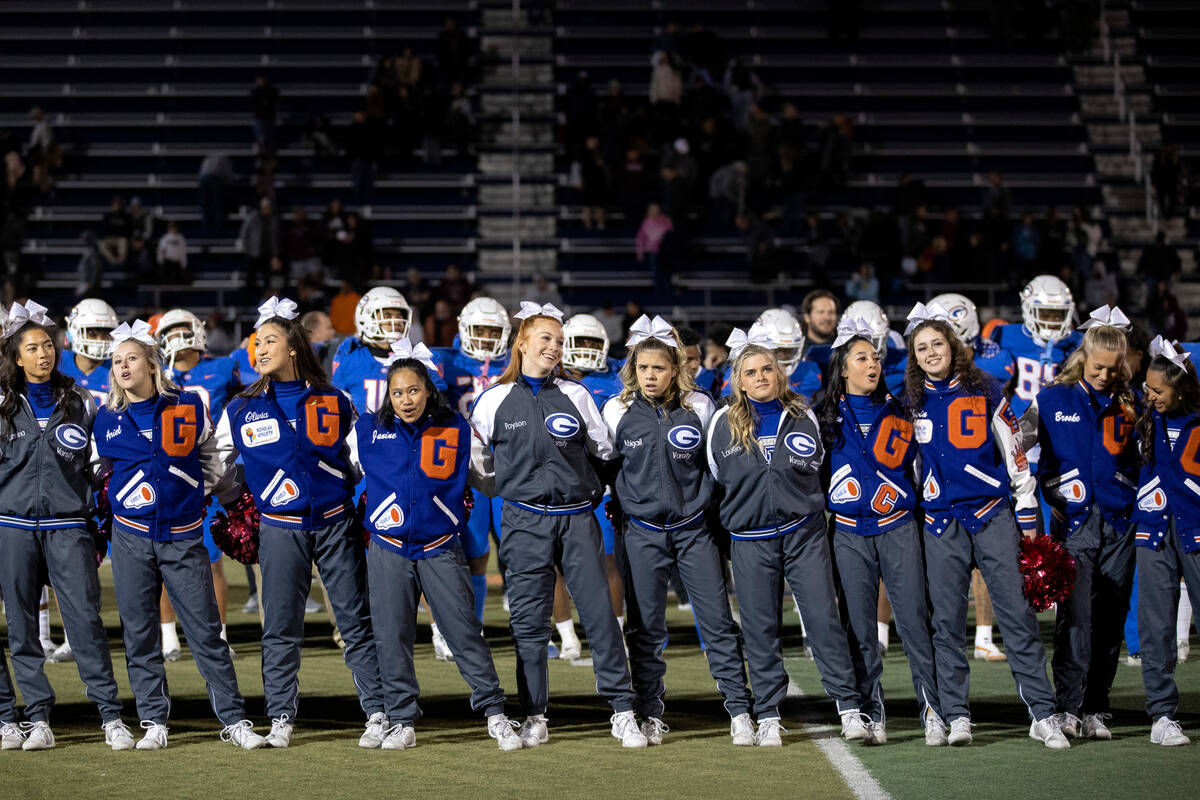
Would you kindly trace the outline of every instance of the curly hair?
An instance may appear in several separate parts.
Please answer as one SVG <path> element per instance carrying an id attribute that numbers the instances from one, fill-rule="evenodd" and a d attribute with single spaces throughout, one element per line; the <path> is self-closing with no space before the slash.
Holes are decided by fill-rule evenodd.
<path id="1" fill-rule="evenodd" d="M 905 396 L 903 402 L 911 413 L 917 413 L 924 407 L 926 372 L 918 365 L 913 346 L 916 336 L 926 329 L 932 328 L 939 332 L 947 342 L 951 352 L 951 376 L 957 375 L 961 384 L 968 392 L 992 395 L 997 389 L 995 380 L 975 365 L 971 351 L 963 344 L 948 323 L 940 320 L 928 320 L 919 324 L 906 338 L 909 354 L 905 374 Z"/>
<path id="2" fill-rule="evenodd" d="M 756 440 L 755 431 L 757 415 L 741 385 L 741 368 L 748 358 L 759 355 L 766 356 L 779 378 L 779 388 L 777 397 L 786 413 L 798 418 L 802 416 L 808 411 L 808 407 L 801 396 L 792 390 L 773 350 L 759 345 L 750 344 L 746 346 L 733 361 L 730 372 L 731 391 L 727 416 L 733 441 L 749 451 Z"/>
<path id="3" fill-rule="evenodd" d="M 1160 372 L 1168 386 L 1179 395 L 1182 408 L 1190 412 L 1200 410 L 1200 382 L 1197 378 L 1194 365 L 1190 368 L 1181 368 L 1161 355 L 1153 357 L 1146 372 Z M 1155 435 L 1154 408 L 1152 403 L 1146 401 L 1137 423 L 1137 431 L 1141 442 L 1143 463 L 1151 463 L 1154 457 Z"/>

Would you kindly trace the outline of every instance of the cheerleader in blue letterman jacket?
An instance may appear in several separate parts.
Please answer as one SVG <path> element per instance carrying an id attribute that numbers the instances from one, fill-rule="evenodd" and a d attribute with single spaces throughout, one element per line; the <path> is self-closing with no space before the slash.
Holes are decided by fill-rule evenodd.
<path id="1" fill-rule="evenodd" d="M 413 656 L 418 600 L 423 594 L 455 656 L 455 665 L 472 689 L 471 708 L 485 713 L 489 735 L 506 751 L 520 749 L 523 744 L 504 712 L 505 700 L 480 620 L 476 617 L 470 571 L 461 542 L 466 520 L 465 498 L 472 437 L 468 423 L 448 406 L 430 376 L 437 373 L 431 352 L 421 343 L 414 348 L 407 338 L 393 342 L 386 375 L 386 395 L 379 411 L 360 417 L 348 440 L 352 465 L 366 477 L 366 515 L 363 521 L 371 534 L 368 569 L 371 612 L 389 728 L 382 749 L 405 749 L 416 745 L 414 723 L 421 715 Z"/>
<path id="2" fill-rule="evenodd" d="M 273 723 L 266 742 L 273 747 L 289 746 L 299 702 L 298 678 L 304 627 L 304 606 L 310 589 L 312 564 L 316 561 L 346 645 L 343 656 L 352 673 L 359 702 L 368 719 L 358 746 L 378 749 L 382 744 L 387 727 L 367 597 L 365 556 L 359 537 L 353 533 L 354 517 L 351 493 L 355 483 L 346 442 L 356 418 L 349 397 L 331 386 L 315 355 L 292 300 L 273 298 L 261 305 L 255 327 L 258 380 L 226 404 L 216 435 L 219 458 L 230 471 L 239 453 L 244 463 L 244 481 L 261 513 L 259 556 L 264 620 L 262 665 L 266 710 Z M 240 487 L 235 479 L 234 498 Z"/>
<path id="3" fill-rule="evenodd" d="M 170 705 L 159 640 L 159 600 L 164 584 L 189 642 L 198 669 L 206 682 L 212 708 L 225 727 L 220 738 L 248 750 L 266 744 L 245 718 L 245 708 L 227 644 L 223 641 L 207 551 L 202 540 L 202 522 L 209 497 L 226 475 L 216 453 L 212 424 L 202 399 L 194 393 L 179 390 L 165 377 L 148 323 L 141 321 L 119 325 L 111 334 L 115 344 L 112 361 L 112 386 L 106 405 L 98 411 L 92 432 L 95 455 L 112 465 L 108 493 L 113 512 L 112 562 L 115 594 L 122 623 L 128 673 L 145 736 L 136 745 L 140 751 L 166 748 Z"/>
<path id="4" fill-rule="evenodd" d="M 972 563 L 979 565 L 1008 646 L 1009 665 L 1031 720 L 1029 735 L 1057 751 L 1071 746 L 1059 727 L 1053 692 L 1046 674 L 1045 655 L 1036 615 L 1022 594 L 1023 579 L 1018 568 L 1018 536 L 1036 537 L 1036 488 L 1019 437 L 1020 427 L 996 381 L 977 367 L 950 325 L 948 312 L 937 303 L 917 304 L 908 317 L 908 365 L 905 383 L 905 401 L 913 417 L 915 437 L 918 442 L 925 517 L 925 564 L 931 610 L 939 702 L 950 729 L 947 742 L 954 747 L 972 743 L 969 703 L 969 671 L 965 648 L 967 599 Z"/>

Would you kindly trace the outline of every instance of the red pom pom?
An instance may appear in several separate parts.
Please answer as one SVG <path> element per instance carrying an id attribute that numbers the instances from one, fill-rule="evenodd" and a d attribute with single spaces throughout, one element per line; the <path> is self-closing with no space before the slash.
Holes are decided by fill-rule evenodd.
<path id="1" fill-rule="evenodd" d="M 1058 541 L 1048 536 L 1043 535 L 1031 539 L 1021 536 L 1018 564 L 1023 577 L 1023 591 L 1029 605 L 1036 611 L 1043 611 L 1065 600 L 1073 591 L 1076 575 L 1075 560 Z"/>
<path id="2" fill-rule="evenodd" d="M 258 557 L 260 513 L 255 505 L 253 495 L 244 490 L 241 498 L 231 507 L 227 509 L 228 513 L 218 512 L 211 528 L 213 540 L 223 552 L 239 562 L 247 565 L 257 563 Z"/>

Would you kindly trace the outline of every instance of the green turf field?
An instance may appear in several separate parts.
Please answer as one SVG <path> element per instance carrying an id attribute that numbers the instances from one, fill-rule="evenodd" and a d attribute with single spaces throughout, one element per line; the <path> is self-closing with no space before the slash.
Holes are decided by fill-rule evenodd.
<path id="1" fill-rule="evenodd" d="M 803 696 L 790 701 L 785 710 L 785 747 L 779 751 L 731 746 L 727 720 L 687 614 L 671 607 L 667 721 L 672 729 L 662 747 L 626 752 L 608 735 L 608 710 L 595 696 L 592 669 L 554 661 L 551 666 L 551 740 L 546 747 L 501 754 L 467 704 L 468 691 L 453 665 L 434 660 L 426 626 L 418 634 L 418 666 L 425 718 L 417 724 L 417 748 L 398 752 L 368 751 L 356 747 L 363 719 L 324 611 L 310 616 L 302 669 L 300 718 L 289 750 L 242 752 L 217 740 L 218 727 L 187 648 L 181 661 L 167 666 L 173 700 L 169 749 L 161 752 L 112 752 L 104 746 L 95 707 L 84 697 L 74 664 L 46 665 L 59 697 L 52 721 L 59 747 L 49 752 L 0 752 L 0 784 L 5 798 L 166 796 L 183 798 L 241 793 L 274 797 L 360 798 L 369 794 L 472 797 L 488 793 L 524 797 L 730 797 L 751 795 L 834 798 L 855 796 L 816 743 L 837 733 L 820 729 L 837 721 L 831 703 L 823 698 L 814 665 L 799 650 L 798 625 L 788 643 L 789 669 Z M 1121 666 L 1115 692 L 1114 743 L 1081 743 L 1065 753 L 1051 753 L 1031 739 L 1006 665 L 972 662 L 976 745 L 963 749 L 926 749 L 915 718 L 910 678 L 897 641 L 885 660 L 885 685 L 889 693 L 889 745 L 879 748 L 849 747 L 884 792 L 896 798 L 924 797 L 930 793 L 984 800 L 1025 796 L 1049 786 L 1057 797 L 1146 797 L 1177 793 L 1200 763 L 1200 747 L 1168 749 L 1149 745 L 1138 669 Z M 230 638 L 240 657 L 235 661 L 252 720 L 264 731 L 257 617 L 238 613 L 247 593 L 241 565 L 225 562 L 230 581 Z M 514 658 L 498 591 L 489 596 L 487 629 L 504 687 L 514 691 Z M 136 731 L 136 714 L 128 691 L 109 566 L 102 567 L 105 616 L 126 708 L 125 719 Z M 1200 668 L 1191 662 L 1179 668 L 1184 730 L 1200 735 Z"/>

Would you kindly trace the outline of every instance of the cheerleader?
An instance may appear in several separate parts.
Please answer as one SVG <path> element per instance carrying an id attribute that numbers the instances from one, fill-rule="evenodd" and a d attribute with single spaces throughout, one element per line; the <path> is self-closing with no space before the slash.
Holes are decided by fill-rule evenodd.
<path id="1" fill-rule="evenodd" d="M 1081 346 L 1068 357 L 1051 385 L 1039 391 L 1021 420 L 1022 446 L 1027 450 L 1040 443 L 1039 483 L 1044 501 L 1051 507 L 1050 532 L 1075 559 L 1077 574 L 1073 593 L 1057 606 L 1052 666 L 1060 728 L 1070 738 L 1112 739 L 1106 720 L 1111 717 L 1109 695 L 1118 662 L 1124 616 L 1129 601 L 1134 555 L 1130 524 L 1138 471 L 1138 455 L 1134 427 L 1137 417 L 1135 396 L 1128 384 L 1129 370 L 1125 361 L 1128 318 L 1117 308 L 1104 307 L 1095 310 L 1081 329 L 1085 331 Z"/>
<path id="2" fill-rule="evenodd" d="M 1181 578 L 1185 581 L 1193 606 L 1200 605 L 1200 506 L 1200 495 L 1194 478 L 1200 474 L 1200 388 L 1194 365 L 1178 345 L 1158 337 L 1150 345 L 1151 360 L 1147 371 L 1145 405 L 1137 427 L 1142 450 L 1142 464 L 1134 511 L 1136 558 L 1138 578 L 1138 624 L 1143 682 L 1146 694 L 1146 710 L 1152 721 L 1151 743 L 1167 746 L 1191 744 L 1175 717 L 1178 709 L 1179 693 L 1174 677 L 1177 655 L 1175 621 Z"/>
<path id="3" fill-rule="evenodd" d="M 73 643 L 78 670 L 88 696 L 99 708 L 106 742 L 114 751 L 134 748 L 133 736 L 120 718 L 121 708 L 106 633 L 100 617 L 100 591 L 93 540 L 85 521 L 91 515 L 92 464 L 87 447 L 96 409 L 92 397 L 56 368 L 58 358 L 45 308 L 31 301 L 23 305 L 15 302 L 7 316 L 0 310 L 3 341 L 0 350 L 0 578 L 16 682 L 23 695 L 28 722 L 18 723 L 15 695 L 0 647 L 0 749 L 44 750 L 56 746 L 48 718 L 56 697 L 43 671 L 47 655 L 40 644 L 37 616 L 44 570 L 57 593 L 65 631 Z"/>
<path id="4" fill-rule="evenodd" d="M 230 470 L 240 453 L 244 464 L 244 481 L 261 513 L 259 556 L 262 579 L 260 589 L 264 618 L 262 666 L 266 710 L 273 724 L 266 743 L 280 748 L 289 746 L 299 703 L 299 672 L 305 613 L 314 560 L 328 593 L 345 645 L 343 657 L 351 670 L 360 705 L 369 719 L 358 746 L 371 749 L 381 748 L 387 727 L 367 596 L 365 557 L 360 538 L 352 532 L 354 517 L 351 492 L 355 483 L 346 442 L 356 418 L 348 396 L 331 386 L 316 357 L 293 300 L 272 298 L 261 305 L 256 326 L 256 368 L 260 377 L 227 404 L 216 433 L 220 461 Z"/>
<path id="5" fill-rule="evenodd" d="M 660 744 L 667 727 L 663 722 L 666 665 L 662 654 L 667 641 L 666 598 L 671 570 L 676 567 L 690 599 L 711 672 L 731 717 L 731 734 L 734 745 L 753 746 L 755 733 L 741 649 L 730 611 L 720 555 L 703 517 L 714 490 L 701 449 L 704 431 L 715 410 L 712 399 L 696 389 L 676 332 L 665 319 L 642 316 L 631 328 L 628 357 L 620 373 L 624 389 L 604 404 L 603 415 L 620 459 L 614 488 L 626 521 L 623 534 L 627 566 L 626 597 L 629 616 L 626 628 L 637 711 L 644 719 L 640 728 L 651 744 Z"/>
<path id="6" fill-rule="evenodd" d="M 225 473 L 216 455 L 211 421 L 199 395 L 179 390 L 166 377 L 159 360 L 158 347 L 146 322 L 139 320 L 113 329 L 112 385 L 106 405 L 97 412 L 92 438 L 94 453 L 113 467 L 108 489 L 113 512 L 112 563 L 115 595 L 121 619 L 129 680 L 146 735 L 135 745 L 140 751 L 166 748 L 170 702 L 160 646 L 159 600 L 164 585 L 189 642 L 198 670 L 206 682 L 210 703 L 224 726 L 220 738 L 244 749 L 256 749 L 266 744 L 245 717 L 245 708 L 227 644 L 223 640 L 207 551 L 201 538 L 206 501 Z"/>
<path id="7" fill-rule="evenodd" d="M 939 711 L 932 642 L 928 621 L 921 537 L 913 515 L 918 492 L 911 479 L 916 451 L 913 423 L 903 406 L 887 391 L 880 359 L 871 340 L 872 327 L 861 318 L 846 318 L 839 324 L 829 363 L 829 382 L 817 411 L 829 471 L 827 505 L 834 518 L 833 548 L 853 639 L 851 643 L 858 690 L 863 701 L 862 712 L 870 718 L 868 745 L 887 742 L 877 618 L 882 577 L 910 666 L 920 719 L 928 746 L 945 746 L 948 740 Z"/>
<path id="8" fill-rule="evenodd" d="M 1019 437 L 1019 425 L 995 380 L 977 367 L 951 327 L 948 314 L 940 304 L 918 304 L 909 315 L 905 401 L 914 419 L 914 434 L 919 446 L 925 517 L 925 557 L 939 698 L 944 717 L 950 722 L 949 745 L 970 745 L 969 670 L 965 649 L 967 600 L 972 564 L 977 564 L 986 582 L 1008 649 L 1009 665 L 1031 719 L 1030 736 L 1054 750 L 1070 747 L 1055 716 L 1055 701 L 1045 670 L 1045 651 L 1039 636 L 1037 617 L 1024 598 L 1018 563 L 1018 536 L 1037 536 L 1035 486 Z M 1010 488 L 1016 511 L 1009 504 Z"/>
<path id="9" fill-rule="evenodd" d="M 522 743 L 504 712 L 505 698 L 480 621 L 476 616 L 470 570 L 460 541 L 466 520 L 465 500 L 472 433 L 464 419 L 449 407 L 429 376 L 437 370 L 429 349 L 402 339 L 392 344 L 386 380 L 387 399 L 377 412 L 359 417 L 348 440 L 352 464 L 366 479 L 366 525 L 371 534 L 368 568 L 371 613 L 388 723 L 382 749 L 397 750 L 416 746 L 414 723 L 422 715 L 417 703 L 419 688 L 413 664 L 413 649 L 418 601 L 423 593 L 455 657 L 454 664 L 472 689 L 471 708 L 485 713 L 488 732 L 503 751 L 521 749 Z"/>
<path id="10" fill-rule="evenodd" d="M 612 704 L 611 732 L 626 747 L 646 747 L 647 741 L 636 721 L 630 675 L 619 628 L 611 607 L 601 533 L 593 512 L 605 489 L 591 462 L 613 459 L 611 437 L 586 387 L 563 378 L 560 364 L 564 345 L 562 312 L 553 306 L 524 301 L 514 318 L 522 321 L 513 345 L 511 362 L 495 384 L 479 395 L 471 412 L 471 424 L 481 445 L 473 455 L 478 473 L 496 482 L 489 492 L 504 498 L 499 559 L 505 564 L 512 630 L 516 645 L 519 698 L 527 716 L 518 733 L 527 748 L 545 743 L 548 737 L 546 710 L 548 698 L 547 655 L 556 567 L 560 568 L 576 605 L 592 651 L 597 691 Z"/>
<path id="11" fill-rule="evenodd" d="M 861 710 L 847 638 L 838 618 L 819 474 L 824 454 L 816 417 L 790 387 L 767 338 L 734 330 L 727 343 L 731 348 L 731 392 L 729 404 L 716 412 L 709 424 L 706 455 L 713 475 L 725 491 L 719 508 L 721 524 L 730 531 L 732 570 L 737 592 L 758 728 L 755 741 L 760 747 L 781 745 L 780 707 L 789 684 L 782 653 L 781 598 L 785 579 L 800 610 L 825 692 L 834 699 L 842 722 L 842 735 L 849 740 L 866 740 L 870 734 Z"/>

